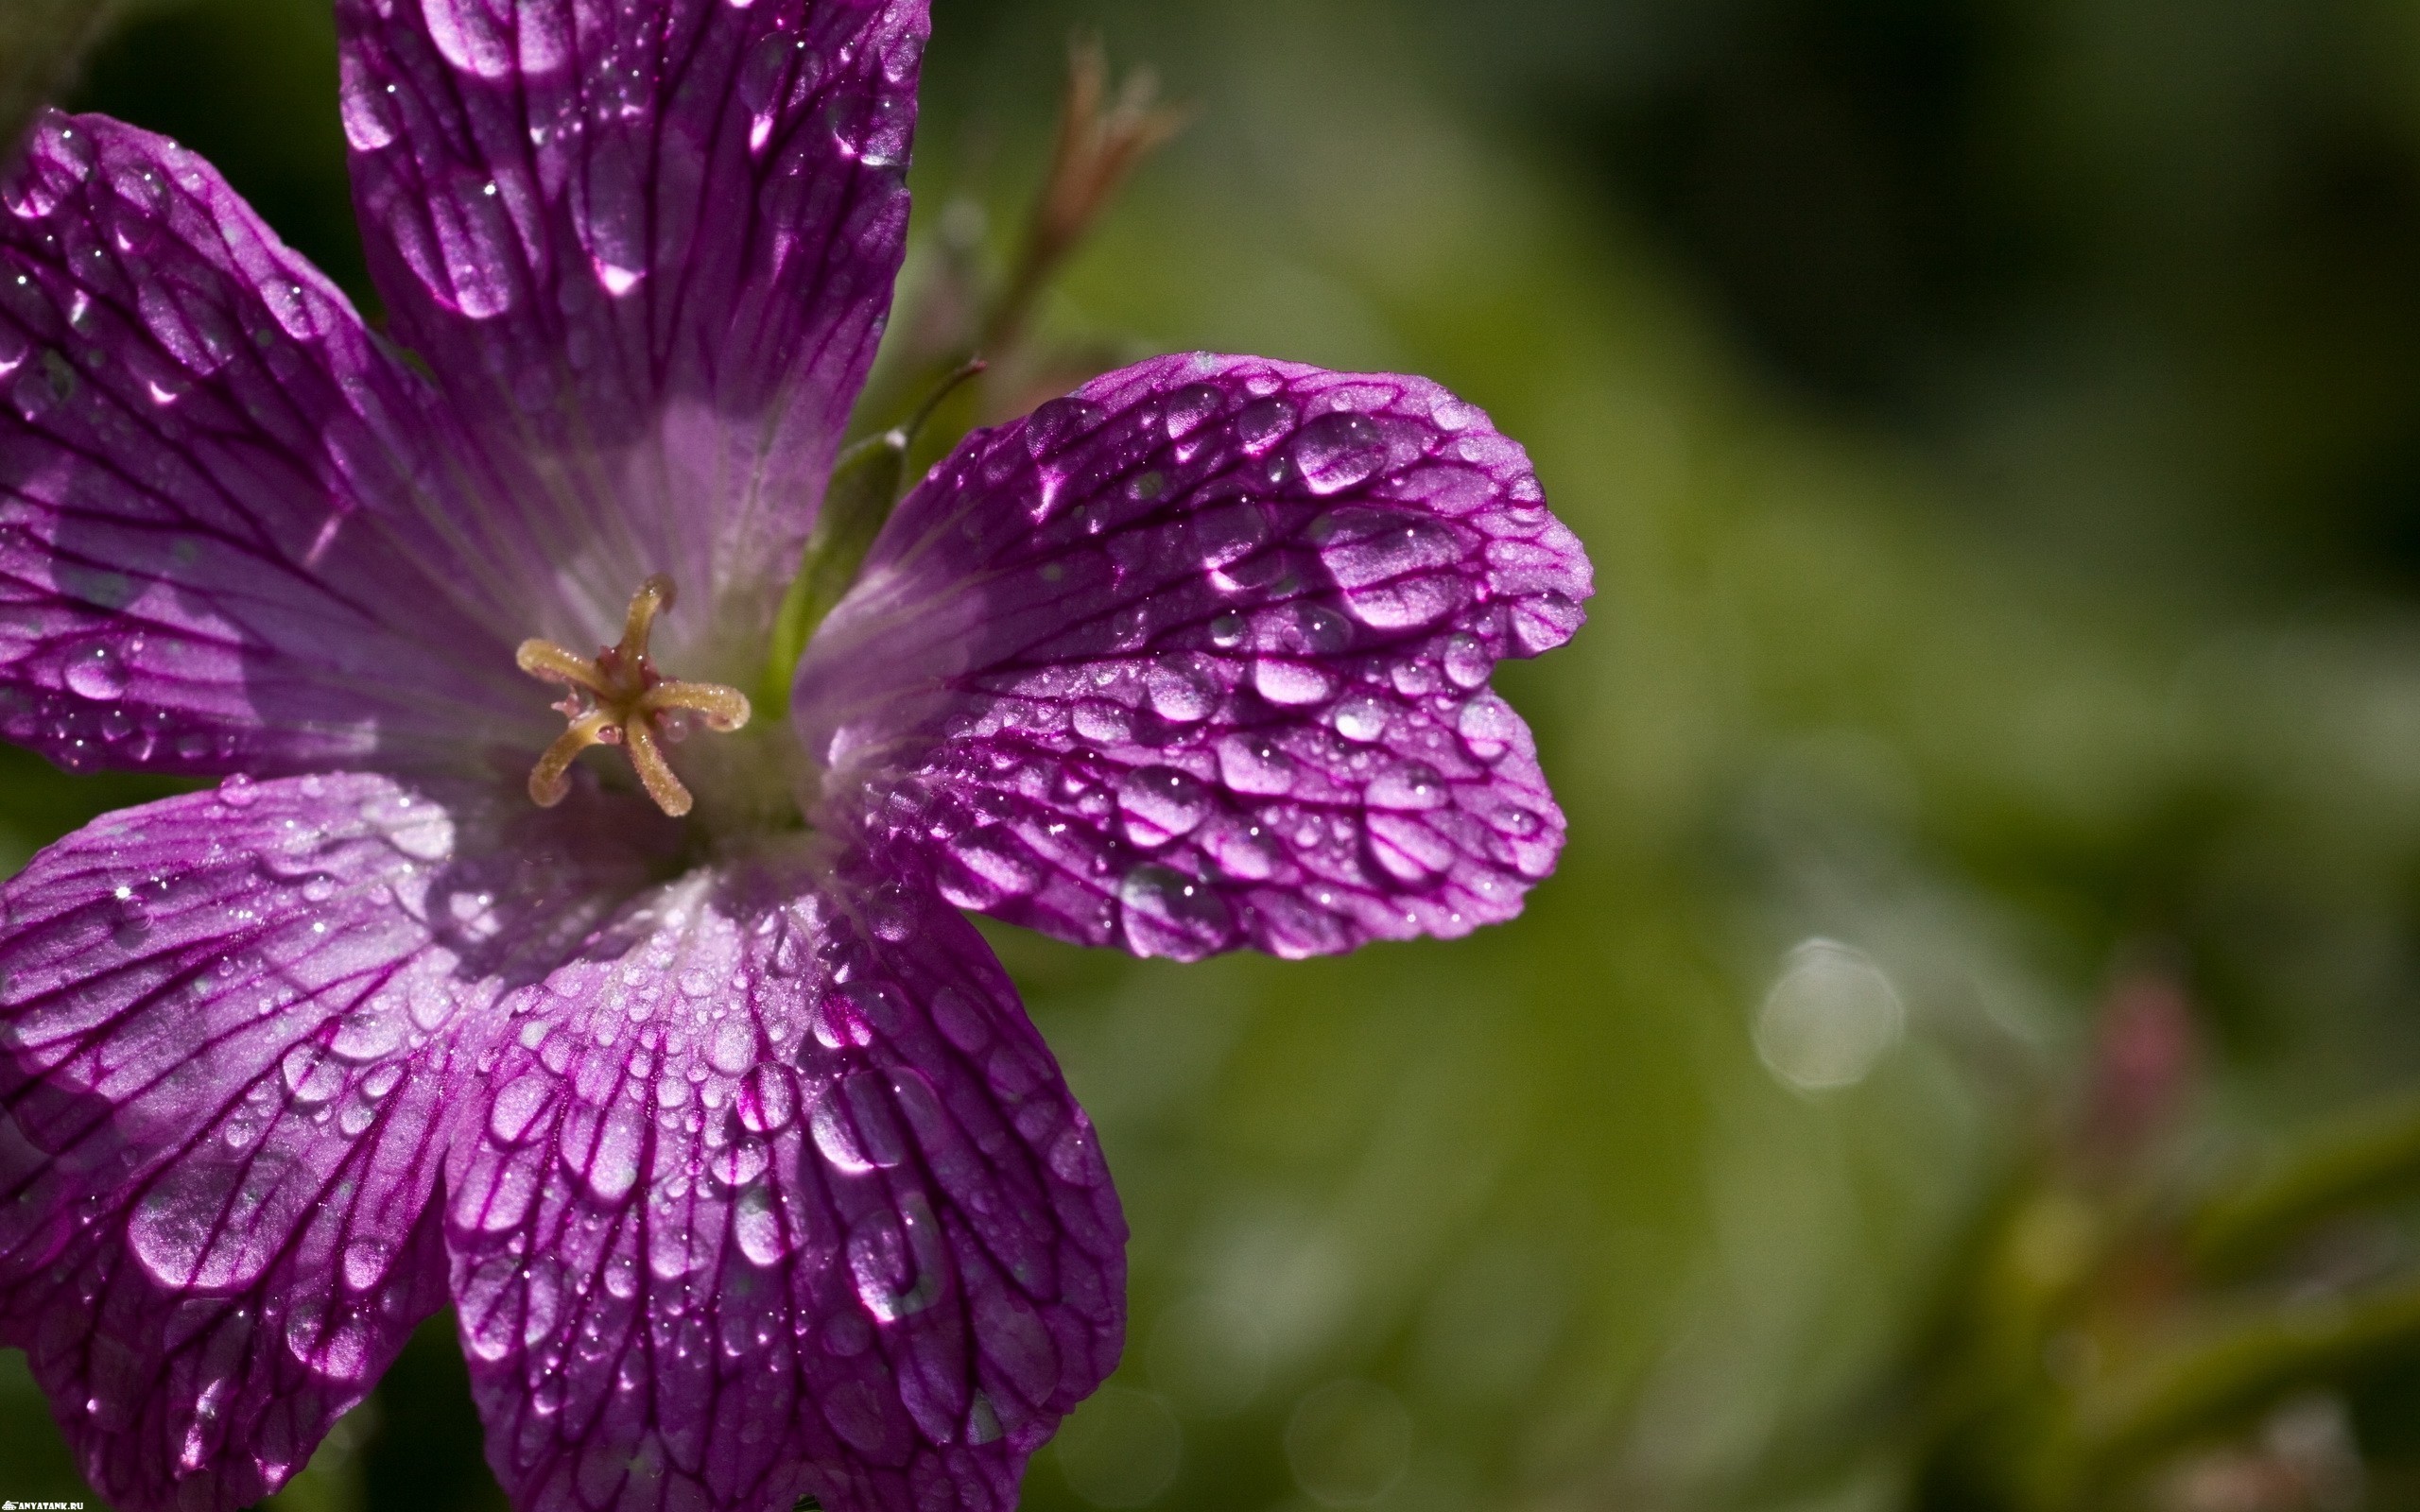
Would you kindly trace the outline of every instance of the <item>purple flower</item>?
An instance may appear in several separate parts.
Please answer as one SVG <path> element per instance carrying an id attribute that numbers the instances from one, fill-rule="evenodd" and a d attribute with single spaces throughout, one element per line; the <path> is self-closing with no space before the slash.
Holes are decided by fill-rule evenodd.
<path id="1" fill-rule="evenodd" d="M 216 1512 L 277 1487 L 434 1310 L 454 1303 L 494 1469 L 522 1509 L 785 1508 L 803 1491 L 839 1512 L 1010 1508 L 1025 1458 L 1114 1366 L 1123 1327 L 1123 1226 L 1093 1131 L 963 907 L 1085 942 L 1189 958 L 1246 944 L 1296 956 L 1506 919 L 1554 862 L 1563 829 L 1522 721 L 1487 688 L 1492 664 L 1567 640 L 1590 575 L 1513 442 L 1428 382 L 1206 355 L 1147 362 L 966 442 L 902 503 L 787 682 L 766 650 L 885 317 L 908 216 L 903 177 L 926 15 L 915 0 L 337 0 L 354 184 L 391 345 L 191 154 L 107 118 L 46 116 L 0 192 L 0 731 L 66 764 L 224 775 L 217 789 L 109 816 L 41 854 L 0 897 L 0 1338 L 24 1347 L 97 1492 L 127 1508 Z"/>

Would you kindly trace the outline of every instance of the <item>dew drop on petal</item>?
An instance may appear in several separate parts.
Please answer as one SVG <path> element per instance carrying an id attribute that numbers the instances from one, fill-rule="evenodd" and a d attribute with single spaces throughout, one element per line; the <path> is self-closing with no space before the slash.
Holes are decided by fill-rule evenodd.
<path id="1" fill-rule="evenodd" d="M 1418 811 L 1439 808 L 1446 803 L 1448 796 L 1443 782 L 1435 769 L 1422 763 L 1408 763 L 1391 767 L 1373 780 L 1366 790 L 1367 800 L 1374 807 L 1392 810 Z"/>
<path id="2" fill-rule="evenodd" d="M 1392 713 L 1383 701 L 1368 696 L 1357 696 L 1340 701 L 1332 713 L 1332 722 L 1338 732 L 1349 740 L 1365 744 L 1378 740 L 1386 731 Z"/>
<path id="3" fill-rule="evenodd" d="M 1042 885 L 1043 868 L 1019 839 L 1004 826 L 989 824 L 957 840 L 948 850 L 954 865 L 946 868 L 939 888 L 954 905 L 977 910 L 996 907 L 1012 899 L 1027 896 Z"/>
<path id="4" fill-rule="evenodd" d="M 1265 658 L 1253 663 L 1254 689 L 1270 703 L 1288 706 L 1300 706 L 1318 702 L 1328 695 L 1332 685 L 1329 677 L 1318 668 L 1300 662 Z"/>
<path id="5" fill-rule="evenodd" d="M 298 1107 L 314 1107 L 333 1099 L 345 1084 L 344 1065 L 320 1046 L 307 1042 L 291 1047 L 280 1060 L 281 1074 L 291 1101 Z"/>
<path id="6" fill-rule="evenodd" d="M 777 1202 L 769 1187 L 754 1185 L 741 1192 L 733 1206 L 731 1223 L 735 1243 L 748 1260 L 760 1266 L 769 1266 L 779 1262 L 790 1247 Z"/>
<path id="7" fill-rule="evenodd" d="M 1208 814 L 1211 800 L 1200 782 L 1185 772 L 1167 766 L 1153 766 L 1130 773 L 1118 783 L 1117 799 L 1128 837 L 1139 846 L 1157 847 L 1191 832 Z"/>
<path id="8" fill-rule="evenodd" d="M 757 1134 L 773 1133 L 787 1126 L 795 1116 L 797 1100 L 796 1079 L 786 1067 L 768 1062 L 752 1069 L 742 1082 L 736 1101 L 736 1114 L 741 1125 Z"/>
<path id="9" fill-rule="evenodd" d="M 1505 702 L 1491 696 L 1482 696 L 1466 704 L 1459 716 L 1457 729 L 1466 748 L 1478 759 L 1490 762 L 1497 761 L 1522 737 L 1523 730 L 1518 717 Z"/>
<path id="10" fill-rule="evenodd" d="M 71 691 L 85 698 L 96 701 L 113 700 L 124 696 L 130 683 L 130 673 L 123 656 L 112 646 L 101 644 L 84 647 L 68 663 L 64 673 L 64 680 Z"/>
<path id="11" fill-rule="evenodd" d="M 599 1199 L 610 1204 L 618 1204 L 637 1183 L 645 1128 L 644 1118 L 626 1103 L 618 1103 L 606 1117 L 585 1175 L 590 1191 Z"/>
<path id="12" fill-rule="evenodd" d="M 1218 414 L 1223 406 L 1225 397 L 1217 387 L 1196 383 L 1181 388 L 1168 397 L 1165 417 L 1166 431 L 1171 440 L 1183 439 Z"/>
<path id="13" fill-rule="evenodd" d="M 1365 416 L 1348 412 L 1334 412 L 1312 419 L 1298 431 L 1290 450 L 1305 485 L 1317 494 L 1333 494 L 1365 482 L 1384 468 L 1389 455 L 1385 438 L 1374 421 Z"/>
<path id="14" fill-rule="evenodd" d="M 1294 423 L 1296 416 L 1292 406 L 1282 399 L 1270 397 L 1247 405 L 1235 419 L 1234 427 L 1237 439 L 1247 454 L 1257 456 L 1267 452 Z"/>
<path id="15" fill-rule="evenodd" d="M 1235 793 L 1255 796 L 1277 796 L 1289 792 L 1294 782 L 1295 764 L 1282 751 L 1272 738 L 1263 735 L 1231 734 L 1220 741 L 1217 749 L 1221 782 Z"/>
<path id="16" fill-rule="evenodd" d="M 1193 959 L 1215 953 L 1230 942 L 1234 925 L 1229 908 L 1211 885 L 1164 865 L 1147 864 L 1129 870 L 1118 887 L 1121 928 L 1129 947 L 1140 955 Z"/>
<path id="17" fill-rule="evenodd" d="M 525 1143 L 535 1133 L 540 1115 L 548 1102 L 551 1090 L 547 1079 L 533 1072 L 514 1078 L 498 1092 L 491 1108 L 488 1132 L 497 1144 L 509 1148 Z"/>
<path id="18" fill-rule="evenodd" d="M 1466 689 L 1474 688 L 1486 681 L 1494 667 L 1494 659 L 1479 641 L 1467 633 L 1459 632 L 1448 639 L 1443 657 L 1443 668 L 1446 676 L 1455 685 Z"/>

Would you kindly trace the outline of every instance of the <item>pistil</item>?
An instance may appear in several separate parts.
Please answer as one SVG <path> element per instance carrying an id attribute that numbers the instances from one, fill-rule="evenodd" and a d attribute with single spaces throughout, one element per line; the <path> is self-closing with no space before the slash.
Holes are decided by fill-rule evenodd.
<path id="1" fill-rule="evenodd" d="M 726 685 L 663 679 L 648 657 L 648 642 L 656 616 L 672 605 L 675 591 L 668 576 L 650 576 L 631 598 L 621 641 L 589 660 L 544 639 L 527 639 L 518 648 L 516 662 L 528 675 L 567 688 L 567 696 L 555 705 L 571 723 L 539 759 L 528 779 L 528 795 L 540 807 L 553 807 L 569 793 L 569 769 L 581 752 L 594 745 L 622 745 L 643 787 L 665 813 L 675 817 L 688 814 L 694 799 L 667 762 L 662 745 L 683 738 L 693 719 L 720 733 L 737 730 L 748 723 L 752 710 L 747 696 Z"/>

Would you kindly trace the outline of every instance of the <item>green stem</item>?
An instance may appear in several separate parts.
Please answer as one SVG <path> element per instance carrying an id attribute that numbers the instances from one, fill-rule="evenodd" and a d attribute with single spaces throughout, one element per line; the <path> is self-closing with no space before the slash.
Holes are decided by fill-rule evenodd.
<path id="1" fill-rule="evenodd" d="M 916 437 L 940 404 L 961 385 L 985 369 L 983 362 L 971 360 L 944 378 L 907 421 L 844 450 L 837 461 L 797 573 L 777 614 L 765 668 L 753 700 L 760 717 L 787 718 L 796 666 L 815 630 L 853 585 L 867 554 L 902 496 L 907 459 Z"/>
<path id="2" fill-rule="evenodd" d="M 2246 1268 L 2324 1218 L 2420 1187 L 2420 1095 L 2405 1095 L 2375 1104 L 2292 1143 L 2256 1177 L 2211 1202 L 2193 1223 L 2189 1242 L 2193 1262 L 2204 1273 L 2222 1274 Z"/>

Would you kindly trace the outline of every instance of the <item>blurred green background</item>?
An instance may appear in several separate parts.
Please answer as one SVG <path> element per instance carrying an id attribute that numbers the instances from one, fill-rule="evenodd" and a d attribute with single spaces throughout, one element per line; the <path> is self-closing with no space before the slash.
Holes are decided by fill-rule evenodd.
<path id="1" fill-rule="evenodd" d="M 2121 1506 L 2188 1512 L 2420 1507 L 2420 7 L 2377 0 L 935 0 L 910 289 L 975 252 L 1005 253 L 1043 171 L 1069 30 L 1088 26 L 1194 112 L 1051 291 L 1040 329 L 1071 364 L 1197 346 L 1437 376 L 1529 445 L 1556 508 L 1591 547 L 1601 590 L 1577 643 L 1500 680 L 1532 723 L 1572 828 L 1563 868 L 1512 926 L 1321 963 L 1140 964 L 994 934 L 1105 1142 L 1133 1228 L 1132 1333 L 1124 1369 L 1033 1463 L 1025 1505 L 1230 1512 Z M 346 194 L 325 0 L 147 0 L 124 8 L 73 77 L 58 64 L 95 12 L 60 0 L 0 1 L 0 108 L 55 90 L 205 151 L 288 237 L 369 303 Z M 279 1503 L 295 1512 L 497 1507 L 442 1319 Z M 0 849 L 9 864 L 140 785 L 60 776 L 20 753 L 0 768 Z M 0 1493 L 82 1494 L 17 1355 L 0 1353 Z"/>

